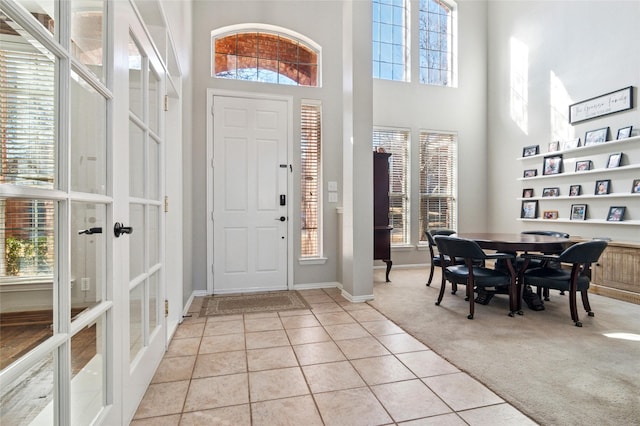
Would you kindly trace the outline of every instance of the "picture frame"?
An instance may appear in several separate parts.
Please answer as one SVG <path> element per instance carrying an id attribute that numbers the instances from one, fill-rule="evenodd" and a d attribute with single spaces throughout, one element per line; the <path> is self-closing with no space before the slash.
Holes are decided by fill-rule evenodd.
<path id="1" fill-rule="evenodd" d="M 522 201 L 521 214 L 520 218 L 533 219 L 538 217 L 538 200 L 531 200 L 529 201 Z"/>
<path id="2" fill-rule="evenodd" d="M 532 198 L 534 193 L 534 189 L 532 188 L 525 188 L 527 189 L 523 189 L 522 198 Z"/>
<path id="3" fill-rule="evenodd" d="M 555 152 L 560 150 L 560 142 L 558 141 L 552 141 L 554 142 L 550 142 L 548 146 L 548 152 Z"/>
<path id="4" fill-rule="evenodd" d="M 543 219 L 558 219 L 558 211 L 554 210 L 549 210 L 551 211 L 544 211 L 543 214 Z"/>
<path id="5" fill-rule="evenodd" d="M 631 136 L 632 130 L 632 126 L 629 126 L 618 129 L 616 138 L 617 140 L 629 138 Z"/>
<path id="6" fill-rule="evenodd" d="M 580 137 L 565 141 L 562 144 L 562 149 L 565 150 L 573 149 L 579 147 L 581 142 L 581 141 Z"/>
<path id="7" fill-rule="evenodd" d="M 620 166 L 621 165 L 622 153 L 620 152 L 616 153 L 610 154 L 609 159 L 608 159 L 606 168 L 615 168 Z"/>
<path id="8" fill-rule="evenodd" d="M 543 175 L 552 175 L 561 173 L 562 167 L 562 154 L 558 154 L 554 155 L 546 156 L 545 155 L 543 163 Z"/>
<path id="9" fill-rule="evenodd" d="M 632 183 L 631 193 L 636 194 L 640 194 L 640 179 L 634 179 Z"/>
<path id="10" fill-rule="evenodd" d="M 569 196 L 577 196 L 581 195 L 581 185 L 579 184 L 575 184 L 577 185 L 571 185 L 569 189 Z"/>
<path id="11" fill-rule="evenodd" d="M 591 160 L 580 160 L 582 161 L 577 161 L 575 167 L 575 172 L 587 171 L 591 169 L 591 164 L 592 164 Z"/>
<path id="12" fill-rule="evenodd" d="M 524 170 L 523 178 L 529 178 L 537 176 L 537 169 L 526 169 L 528 170 Z"/>
<path id="13" fill-rule="evenodd" d="M 587 205 L 585 204 L 571 204 L 570 220 L 585 220 L 586 218 L 587 209 Z"/>
<path id="14" fill-rule="evenodd" d="M 533 156 L 539 154 L 539 145 L 531 145 L 533 146 L 528 146 L 523 148 L 523 151 L 522 156 L 525 157 Z"/>
<path id="15" fill-rule="evenodd" d="M 588 131 L 585 134 L 585 139 L 584 146 L 588 146 L 603 143 L 607 141 L 609 131 L 609 127 L 602 128 Z"/>
<path id="16" fill-rule="evenodd" d="M 597 180 L 595 186 L 595 195 L 602 195 L 609 194 L 610 190 L 610 185 L 611 181 L 610 179 L 607 179 L 603 180 Z"/>
<path id="17" fill-rule="evenodd" d="M 569 123 L 572 124 L 590 119 L 623 111 L 628 110 L 633 108 L 633 86 L 629 86 L 615 91 L 598 96 L 575 103 L 569 106 Z"/>
<path id="18" fill-rule="evenodd" d="M 619 222 L 624 220 L 624 216 L 626 208 L 625 206 L 611 206 L 607 215 L 607 221 Z"/>
<path id="19" fill-rule="evenodd" d="M 544 188 L 543 191 L 542 197 L 556 197 L 560 195 L 560 192 L 559 187 L 550 187 L 548 188 Z"/>

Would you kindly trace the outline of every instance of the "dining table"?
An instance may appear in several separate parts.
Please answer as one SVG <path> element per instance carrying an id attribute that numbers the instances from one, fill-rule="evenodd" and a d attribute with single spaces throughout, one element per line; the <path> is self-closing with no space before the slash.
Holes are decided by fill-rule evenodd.
<path id="1" fill-rule="evenodd" d="M 565 238 L 547 235 L 512 233 L 470 232 L 453 233 L 452 237 L 468 239 L 477 242 L 482 249 L 518 254 L 526 252 L 543 253 L 556 253 L 562 251 L 573 243 L 569 238 Z M 511 289 L 509 294 L 515 294 L 516 300 L 510 300 L 511 311 L 510 316 L 515 312 L 522 316 L 522 302 L 523 274 L 529 262 L 526 260 L 523 262 L 518 262 L 516 272 L 515 289 Z"/>

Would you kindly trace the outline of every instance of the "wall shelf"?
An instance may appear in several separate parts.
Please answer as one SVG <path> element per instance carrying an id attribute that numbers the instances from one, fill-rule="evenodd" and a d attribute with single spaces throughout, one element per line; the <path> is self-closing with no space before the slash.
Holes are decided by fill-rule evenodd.
<path id="1" fill-rule="evenodd" d="M 624 139 L 608 141 L 603 143 L 586 146 L 583 146 L 570 149 L 542 153 L 526 157 L 518 157 L 517 160 L 522 161 L 527 161 L 535 159 L 541 160 L 550 155 L 561 154 L 570 154 L 570 157 L 576 157 L 582 155 L 583 153 L 596 152 L 605 152 L 609 151 L 614 152 L 620 150 L 627 145 L 631 145 L 640 141 L 640 135 Z"/>
<path id="2" fill-rule="evenodd" d="M 640 220 L 611 221 L 607 221 L 603 219 L 571 220 L 567 218 L 549 219 L 535 218 L 537 219 L 521 218 L 516 219 L 523 222 L 534 222 L 557 223 L 570 223 L 580 225 L 588 224 L 609 225 L 625 225 L 636 226 L 640 225 Z"/>

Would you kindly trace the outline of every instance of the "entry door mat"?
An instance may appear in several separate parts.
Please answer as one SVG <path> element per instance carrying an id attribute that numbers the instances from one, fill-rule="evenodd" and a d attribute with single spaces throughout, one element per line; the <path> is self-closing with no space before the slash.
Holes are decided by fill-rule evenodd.
<path id="1" fill-rule="evenodd" d="M 209 316 L 248 313 L 270 312 L 301 309 L 311 309 L 309 305 L 303 297 L 296 291 L 279 291 L 274 292 L 250 294 L 230 295 L 217 295 L 205 297 L 203 301 L 200 316 Z"/>

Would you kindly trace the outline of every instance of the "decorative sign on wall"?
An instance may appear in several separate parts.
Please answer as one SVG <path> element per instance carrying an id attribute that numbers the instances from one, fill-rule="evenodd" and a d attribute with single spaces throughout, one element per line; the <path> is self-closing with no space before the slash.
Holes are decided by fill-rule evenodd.
<path id="1" fill-rule="evenodd" d="M 628 110 L 633 108 L 633 85 L 622 89 L 589 99 L 570 105 L 569 110 L 569 122 L 572 124 L 598 117 L 623 111 Z"/>

